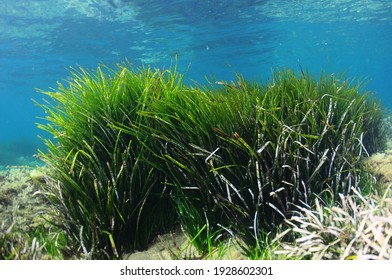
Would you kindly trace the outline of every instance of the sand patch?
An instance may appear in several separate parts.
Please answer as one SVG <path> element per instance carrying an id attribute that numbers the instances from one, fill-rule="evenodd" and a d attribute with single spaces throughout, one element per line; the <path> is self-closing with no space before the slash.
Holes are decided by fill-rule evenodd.
<path id="1" fill-rule="evenodd" d="M 124 255 L 122 259 L 133 260 L 169 260 L 178 259 L 182 260 L 191 259 L 210 259 L 231 260 L 235 259 L 238 260 L 247 258 L 241 253 L 241 249 L 236 242 L 231 239 L 209 252 L 204 254 L 199 253 L 191 243 L 189 238 L 185 235 L 181 229 L 177 229 L 176 231 L 162 235 L 158 235 L 146 251 L 132 253 Z"/>

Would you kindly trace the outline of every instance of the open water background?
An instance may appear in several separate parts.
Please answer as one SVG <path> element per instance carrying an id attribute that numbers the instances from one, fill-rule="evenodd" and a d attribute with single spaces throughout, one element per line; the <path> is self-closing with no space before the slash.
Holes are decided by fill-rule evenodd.
<path id="1" fill-rule="evenodd" d="M 69 78 L 69 67 L 81 66 L 92 69 L 103 63 L 112 66 L 127 59 L 135 65 L 149 64 L 158 68 L 170 67 L 178 56 L 179 71 L 185 71 L 188 67 L 187 79 L 203 83 L 206 76 L 222 80 L 232 80 L 235 71 L 252 80 L 267 80 L 275 68 L 288 67 L 299 70 L 299 64 L 313 73 L 319 73 L 324 70 L 330 73 L 347 72 L 348 76 L 368 79 L 367 89 L 375 92 L 388 108 L 392 110 L 392 0 L 386 0 L 263 0 L 202 1 L 193 0 L 27 0 L 0 0 L 0 165 L 36 164 L 32 156 L 43 146 L 37 135 L 46 136 L 35 127 L 43 113 L 40 108 L 35 106 L 32 99 L 39 100 L 43 97 L 36 89 L 56 88 L 56 82 Z"/>

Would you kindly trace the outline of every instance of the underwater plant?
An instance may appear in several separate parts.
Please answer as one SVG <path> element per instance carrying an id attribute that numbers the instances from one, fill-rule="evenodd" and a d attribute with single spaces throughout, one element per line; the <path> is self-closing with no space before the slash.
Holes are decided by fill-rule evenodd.
<path id="1" fill-rule="evenodd" d="M 230 235 L 244 241 L 243 249 L 260 247 L 265 236 L 296 210 L 295 205 L 311 205 L 317 197 L 327 199 L 350 193 L 352 187 L 360 190 L 367 175 L 362 165 L 362 158 L 382 148 L 386 139 L 382 125 L 383 111 L 381 103 L 368 92 L 364 92 L 360 83 L 323 73 L 319 78 L 303 72 L 297 74 L 288 68 L 275 72 L 270 82 L 263 84 L 251 82 L 239 76 L 234 83 L 218 82 L 205 85 L 185 86 L 176 68 L 162 71 L 121 65 L 117 69 L 99 68 L 94 74 L 83 69 L 74 70 L 67 86 L 60 84 L 55 92 L 43 92 L 52 100 L 39 105 L 47 112 L 46 124 L 39 124 L 40 128 L 50 133 L 54 139 L 44 139 L 49 151 L 39 153 L 49 169 L 46 195 L 59 210 L 58 223 L 74 242 L 76 249 L 88 258 L 119 258 L 123 252 L 145 249 L 156 233 L 167 230 L 179 223 L 199 251 L 208 251 L 213 242 L 220 242 Z"/>
<path id="2" fill-rule="evenodd" d="M 194 245 L 201 250 L 206 250 L 211 239 L 218 241 L 228 235 L 237 236 L 252 248 L 259 246 L 259 237 L 272 230 L 289 216 L 295 205 L 312 204 L 316 197 L 332 198 L 349 193 L 351 186 L 361 189 L 361 180 L 367 176 L 361 165 L 361 159 L 383 147 L 385 140 L 382 126 L 383 110 L 379 101 L 368 92 L 362 92 L 361 83 L 350 83 L 345 79 L 324 74 L 318 79 L 308 73 L 295 74 L 293 70 L 286 69 L 275 72 L 271 81 L 266 85 L 252 83 L 239 76 L 236 82 L 228 83 L 222 82 L 175 92 L 155 102 L 141 114 L 158 122 L 154 127 L 144 127 L 144 133 L 139 129 L 138 133 L 150 135 L 156 138 L 151 149 L 163 163 L 158 161 L 156 167 L 167 175 L 167 180 L 173 188 L 172 196 L 183 227 L 190 237 L 194 237 Z M 206 225 L 204 232 L 199 231 Z"/>
<path id="3" fill-rule="evenodd" d="M 38 105 L 45 110 L 47 123 L 38 124 L 39 128 L 50 133 L 53 137 L 44 140 L 48 150 L 39 153 L 49 170 L 47 177 L 48 183 L 44 186 L 48 199 L 57 207 L 60 216 L 56 218 L 56 222 L 73 242 L 75 251 L 81 253 L 86 258 L 117 258 L 124 252 L 145 249 L 156 232 L 171 228 L 176 221 L 176 217 L 172 203 L 164 184 L 165 174 L 157 170 L 148 162 L 150 151 L 148 147 L 149 136 L 138 138 L 125 134 L 108 124 L 118 122 L 129 126 L 148 125 L 149 120 L 139 114 L 164 92 L 176 90 L 179 77 L 169 76 L 167 72 L 158 72 L 145 68 L 135 69 L 121 65 L 118 69 L 100 68 L 94 73 L 81 69 L 72 71 L 72 77 L 66 86 L 60 83 L 57 90 L 43 92 L 50 99 Z"/>
<path id="4" fill-rule="evenodd" d="M 20 234 L 17 234 L 12 231 L 14 224 L 9 225 L 11 226 L 6 226 L 5 221 L 0 224 L 0 260 L 11 260 L 34 259 L 39 259 L 42 249 L 36 239 L 32 239 L 31 245 L 29 245 L 25 237 Z"/>
<path id="5" fill-rule="evenodd" d="M 277 240 L 284 240 L 285 236 L 291 234 L 296 237 L 290 242 L 280 242 L 280 246 L 275 252 L 275 254 L 302 259 L 343 259 L 388 260 L 392 260 L 392 218 L 390 215 L 392 212 L 392 201 L 391 184 L 380 194 L 375 192 L 365 198 L 357 191 L 353 188 L 353 194 L 347 195 L 340 195 L 340 204 L 335 206 L 329 207 L 323 203 L 316 199 L 316 204 L 314 209 L 305 206 L 299 207 L 295 214 L 290 219 L 285 221 L 289 228 L 277 236 Z"/>

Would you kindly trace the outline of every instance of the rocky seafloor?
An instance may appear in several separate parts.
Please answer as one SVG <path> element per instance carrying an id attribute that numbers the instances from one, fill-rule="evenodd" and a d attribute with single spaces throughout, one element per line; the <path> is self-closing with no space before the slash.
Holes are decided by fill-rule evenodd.
<path id="1" fill-rule="evenodd" d="M 45 226 L 47 223 L 45 219 L 48 209 L 50 206 L 43 196 L 41 194 L 39 184 L 42 174 L 36 169 L 26 166 L 8 166 L 0 170 L 0 220 L 4 227 L 13 224 L 13 227 L 22 232 L 27 232 L 41 226 Z"/>

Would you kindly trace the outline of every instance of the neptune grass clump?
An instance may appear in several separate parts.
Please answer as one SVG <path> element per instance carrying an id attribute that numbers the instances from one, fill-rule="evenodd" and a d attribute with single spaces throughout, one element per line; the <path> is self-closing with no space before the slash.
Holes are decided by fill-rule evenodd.
<path id="1" fill-rule="evenodd" d="M 114 69 L 98 70 L 94 73 L 83 70 L 73 71 L 73 77 L 67 86 L 60 85 L 55 92 L 45 92 L 52 101 L 41 105 L 47 113 L 47 123 L 39 126 L 54 136 L 53 140 L 45 139 L 49 151 L 40 153 L 49 168 L 49 177 L 53 183 L 46 186 L 51 201 L 59 208 L 61 224 L 79 251 L 90 257 L 119 257 L 124 252 L 146 248 L 156 233 L 170 229 L 179 223 L 199 250 L 206 250 L 210 244 L 232 235 L 244 241 L 248 251 L 259 247 L 262 236 L 272 231 L 295 209 L 294 205 L 311 205 L 316 196 L 332 200 L 340 193 L 349 193 L 352 187 L 359 189 L 366 187 L 368 175 L 362 167 L 362 158 L 382 148 L 385 140 L 382 124 L 383 112 L 381 104 L 358 83 L 326 74 L 317 78 L 308 73 L 296 73 L 288 68 L 275 72 L 270 82 L 263 84 L 249 81 L 239 76 L 231 83 L 221 82 L 191 87 L 182 84 L 183 76 L 173 69 L 163 71 L 146 68 L 135 69 L 126 64 Z"/>
<path id="2" fill-rule="evenodd" d="M 50 98 L 40 105 L 45 111 L 47 123 L 38 125 L 54 137 L 44 140 L 48 150 L 40 153 L 49 170 L 50 183 L 45 188 L 50 200 L 58 209 L 59 217 L 55 220 L 73 242 L 75 251 L 87 258 L 117 258 L 124 252 L 146 249 L 156 233 L 171 229 L 177 220 L 169 193 L 165 185 L 165 175 L 148 162 L 154 159 L 148 143 L 150 136 L 132 136 L 112 127 L 111 123 L 120 123 L 129 127 L 148 126 L 151 121 L 139 114 L 162 95 L 178 89 L 179 80 L 168 72 L 156 72 L 149 69 L 134 69 L 120 65 L 117 69 L 98 68 L 96 72 L 90 72 L 83 69 L 72 70 L 72 77 L 66 85 L 59 84 L 57 91 L 43 92 Z"/>
<path id="3" fill-rule="evenodd" d="M 368 175 L 362 170 L 361 159 L 383 146 L 384 138 L 382 127 L 383 112 L 379 102 L 367 92 L 363 93 L 360 85 L 325 74 L 318 79 L 308 73 L 297 75 L 291 70 L 276 71 L 270 82 L 265 85 L 250 82 L 240 77 L 234 82 L 189 89 L 185 92 L 176 92 L 154 103 L 143 115 L 149 116 L 159 123 L 153 128 L 145 128 L 145 134 L 156 137 L 153 149 L 157 157 L 163 161 L 159 166 L 174 187 L 172 196 L 183 226 L 191 236 L 196 236 L 195 245 L 199 248 L 207 248 L 212 235 L 215 239 L 229 235 L 239 237 L 251 247 L 258 246 L 260 236 L 274 229 L 293 209 L 293 204 L 310 205 L 316 196 L 332 200 L 340 193 L 349 194 L 351 187 L 360 188 L 368 182 Z M 206 225 L 205 232 L 199 232 Z"/>

